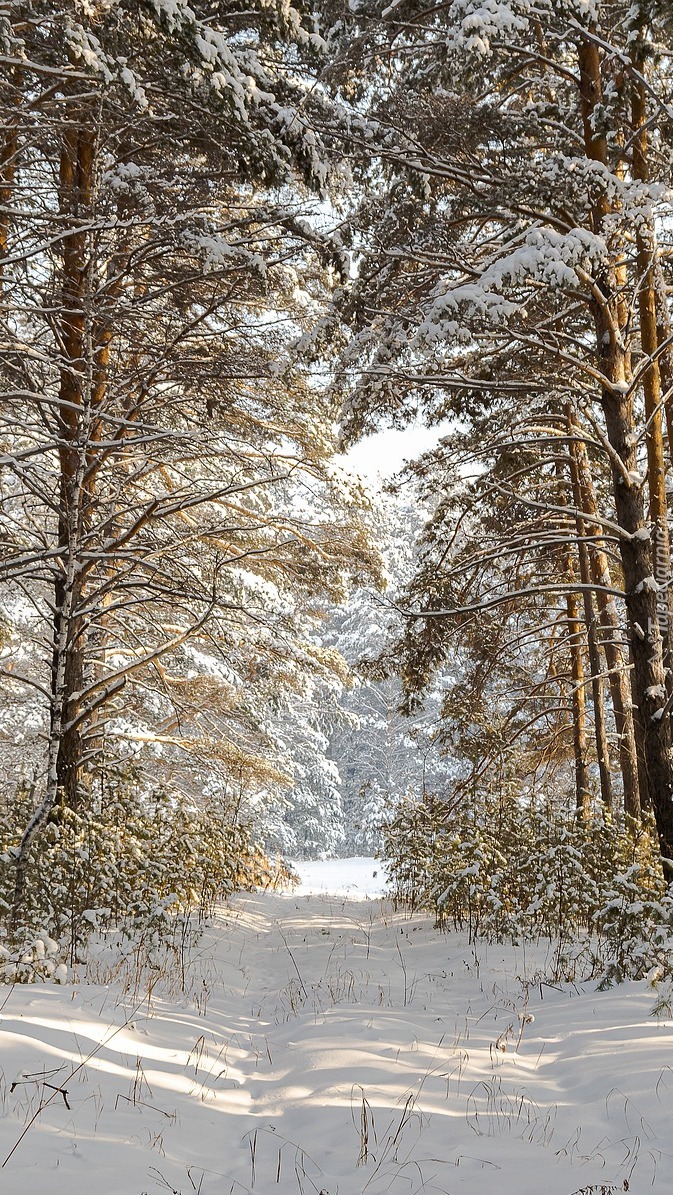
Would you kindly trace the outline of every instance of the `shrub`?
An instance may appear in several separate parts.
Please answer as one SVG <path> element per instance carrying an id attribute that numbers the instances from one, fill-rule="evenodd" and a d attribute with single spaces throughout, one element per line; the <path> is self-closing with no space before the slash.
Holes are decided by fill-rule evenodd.
<path id="1" fill-rule="evenodd" d="M 99 809 L 59 807 L 33 849 L 22 924 L 16 929 L 11 958 L 21 959 L 41 933 L 58 942 L 70 961 L 75 961 L 91 932 L 120 931 L 129 936 L 142 935 L 149 946 L 170 936 L 176 915 L 189 915 L 200 921 L 235 890 L 276 883 L 284 877 L 254 843 L 250 826 L 228 807 L 211 802 L 202 808 L 163 787 L 142 795 L 130 775 L 120 775 L 108 781 L 105 800 Z M 14 803 L 0 813 L 0 913 L 7 920 L 11 905 L 16 847 L 31 812 L 29 793 L 21 792 Z"/>
<path id="2" fill-rule="evenodd" d="M 656 973 L 660 978 L 673 973 L 673 894 L 666 892 L 653 823 L 636 824 L 625 818 L 613 818 L 599 807 L 585 820 L 579 820 L 573 812 L 518 800 L 486 797 L 477 803 L 451 808 L 431 795 L 418 802 L 408 797 L 384 831 L 384 853 L 396 902 L 433 911 L 440 929 L 449 926 L 467 931 L 471 940 L 545 939 L 556 942 L 556 966 L 559 976 L 574 974 L 580 962 L 604 983 Z"/>

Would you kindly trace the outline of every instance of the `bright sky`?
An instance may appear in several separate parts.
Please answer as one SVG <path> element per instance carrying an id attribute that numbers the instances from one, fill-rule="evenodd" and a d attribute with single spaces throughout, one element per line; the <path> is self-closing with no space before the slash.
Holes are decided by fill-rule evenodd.
<path id="1" fill-rule="evenodd" d="M 420 424 L 414 424 L 403 430 L 386 430 L 373 434 L 353 447 L 343 458 L 344 464 L 370 481 L 375 481 L 379 477 L 386 479 L 401 469 L 406 461 L 416 458 L 424 451 L 434 446 L 443 433 L 443 426 L 428 428 Z"/>

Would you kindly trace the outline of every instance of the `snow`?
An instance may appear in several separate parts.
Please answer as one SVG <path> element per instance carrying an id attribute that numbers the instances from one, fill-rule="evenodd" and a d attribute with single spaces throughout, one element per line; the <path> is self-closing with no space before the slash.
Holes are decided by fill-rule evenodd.
<path id="1" fill-rule="evenodd" d="M 636 587 L 635 592 L 640 593 L 644 591 L 657 592 L 659 588 L 656 578 L 652 575 L 648 575 L 641 580 Z"/>
<path id="2" fill-rule="evenodd" d="M 485 267 L 477 280 L 456 284 L 451 280 L 441 280 L 437 287 L 427 315 L 420 325 L 415 339 L 417 344 L 432 344 L 444 337 L 455 338 L 459 326 L 452 317 L 462 312 L 469 318 L 479 316 L 495 325 L 502 320 L 506 321 L 520 309 L 521 301 L 507 298 L 503 291 L 533 281 L 555 288 L 576 287 L 579 281 L 577 270 L 603 261 L 608 253 L 605 241 L 584 227 L 573 228 L 563 234 L 550 228 L 536 226 L 526 232 L 522 243 L 493 260 Z"/>
<path id="3" fill-rule="evenodd" d="M 339 455 L 335 460 L 350 472 L 358 474 L 375 488 L 381 479 L 387 479 L 403 468 L 407 462 L 436 447 L 442 436 L 452 430 L 451 420 L 444 420 L 438 425 L 429 428 L 417 421 L 402 430 L 390 428 L 368 435 L 343 454 Z"/>
<path id="4" fill-rule="evenodd" d="M 457 46 L 462 46 L 468 51 L 481 57 L 489 54 L 491 46 L 491 39 L 502 38 L 515 33 L 523 34 L 527 31 L 528 23 L 523 13 L 527 5 L 517 0 L 454 0 L 451 10 L 451 14 L 457 26 L 453 37 Z"/>
<path id="5" fill-rule="evenodd" d="M 152 1195 L 156 1192 L 209 1195 L 319 1195 L 462 1195 L 539 1195 L 571 1195 L 583 1189 L 667 1193 L 673 1186 L 673 1150 L 670 1145 L 673 1021 L 652 1017 L 653 994 L 645 983 L 628 983 L 601 993 L 590 983 L 550 984 L 538 979 L 547 959 L 545 948 L 470 945 L 463 935 L 439 935 L 427 917 L 395 911 L 381 895 L 381 870 L 374 859 L 298 863 L 302 883 L 294 892 L 242 894 L 221 912 L 190 955 L 186 994 L 180 989 L 177 967 L 138 986 L 132 953 L 126 965 L 111 969 L 101 958 L 96 982 L 62 987 L 14 986 L 0 992 L 0 1140 L 5 1188 L 29 1195 Z"/>
<path id="6" fill-rule="evenodd" d="M 386 866 L 379 861 L 369 858 L 352 857 L 344 859 L 333 859 L 313 861 L 292 861 L 291 866 L 301 880 L 295 890 L 295 894 L 302 897 L 320 894 L 327 894 L 339 897 L 348 897 L 352 900 L 374 899 L 384 897 L 386 888 Z"/>

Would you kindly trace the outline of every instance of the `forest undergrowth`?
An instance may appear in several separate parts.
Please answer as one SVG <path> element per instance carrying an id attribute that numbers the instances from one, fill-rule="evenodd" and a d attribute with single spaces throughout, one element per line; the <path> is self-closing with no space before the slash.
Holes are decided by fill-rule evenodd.
<path id="1" fill-rule="evenodd" d="M 386 827 L 383 848 L 394 901 L 400 906 L 433 911 L 439 929 L 467 931 L 470 941 L 500 942 L 547 941 L 556 943 L 550 978 L 556 981 L 595 977 L 605 986 L 628 978 L 670 983 L 673 978 L 673 893 L 664 880 L 654 824 L 647 817 L 637 824 L 625 815 L 612 816 L 597 804 L 585 818 L 551 805 L 526 805 L 518 800 L 489 799 L 456 805 L 450 812 L 445 802 L 430 796 L 421 801 L 407 799 Z"/>

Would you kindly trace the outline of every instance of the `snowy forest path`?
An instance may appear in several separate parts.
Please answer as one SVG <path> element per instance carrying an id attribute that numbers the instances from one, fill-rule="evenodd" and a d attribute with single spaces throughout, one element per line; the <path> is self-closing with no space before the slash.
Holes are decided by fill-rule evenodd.
<path id="1" fill-rule="evenodd" d="M 439 935 L 428 917 L 396 911 L 385 900 L 307 891 L 306 884 L 294 893 L 243 893 L 221 910 L 192 952 L 186 970 L 186 992 L 161 979 L 149 997 L 125 991 L 122 974 L 98 985 L 8 988 L 0 1026 L 0 1144 L 5 1158 L 42 1102 L 43 1108 L 0 1176 L 0 1191 L 21 1188 L 23 1195 L 89 1195 L 149 1195 L 166 1190 L 178 1195 L 413 1195 L 423 1193 L 486 1195 L 495 1183 L 504 1194 L 539 1195 L 541 1174 L 546 1195 L 620 1190 L 670 1192 L 673 1182 L 668 1108 L 673 1079 L 673 1025 L 651 1017 L 652 992 L 636 982 L 599 994 L 593 984 L 556 987 L 533 982 L 546 952 L 507 946 L 471 946 L 463 935 Z"/>

